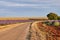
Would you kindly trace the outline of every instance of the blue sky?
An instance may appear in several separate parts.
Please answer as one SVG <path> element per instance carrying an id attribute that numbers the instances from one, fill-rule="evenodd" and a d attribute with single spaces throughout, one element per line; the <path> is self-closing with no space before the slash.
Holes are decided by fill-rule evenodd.
<path id="1" fill-rule="evenodd" d="M 58 14 L 59 16 L 60 14 L 60 0 L 0 0 L 0 17 L 43 17 L 47 15 L 48 13 L 53 12 Z"/>

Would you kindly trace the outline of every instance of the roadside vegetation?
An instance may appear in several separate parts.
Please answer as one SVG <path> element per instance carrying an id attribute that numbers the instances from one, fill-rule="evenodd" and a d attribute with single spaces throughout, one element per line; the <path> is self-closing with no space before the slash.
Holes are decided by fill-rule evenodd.
<path id="1" fill-rule="evenodd" d="M 58 27 L 60 26 L 60 15 L 59 17 L 56 13 L 52 13 L 52 12 L 48 14 L 47 13 L 48 21 L 43 22 L 46 24 L 46 25 Z"/>
<path id="2" fill-rule="evenodd" d="M 59 17 L 56 13 L 52 13 L 52 12 L 48 14 L 47 15 L 48 19 L 51 20 L 60 20 L 60 15 Z"/>

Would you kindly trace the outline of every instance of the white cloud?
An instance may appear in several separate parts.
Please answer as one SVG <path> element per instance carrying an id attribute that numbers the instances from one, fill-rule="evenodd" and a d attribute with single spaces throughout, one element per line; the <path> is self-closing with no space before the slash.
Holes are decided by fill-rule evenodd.
<path id="1" fill-rule="evenodd" d="M 60 0 L 12 0 L 14 1 L 18 1 L 19 3 L 19 1 L 26 2 L 59 2 Z"/>
<path id="2" fill-rule="evenodd" d="M 0 14 L 2 14 L 3 15 L 4 13 L 6 13 L 6 16 L 8 14 L 11 15 L 12 13 L 13 15 L 17 13 L 20 13 L 21 12 L 13 11 L 12 9 L 11 10 L 9 8 L 11 8 L 11 7 L 19 7 L 20 8 L 20 7 L 31 7 L 31 8 L 38 8 L 38 9 L 40 8 L 41 9 L 43 8 L 44 11 L 43 12 L 45 11 L 44 8 L 46 8 L 47 12 L 54 11 L 58 10 L 60 8 L 60 0 L 14 0 L 14 1 L 17 1 L 17 2 L 13 2 L 13 0 L 11 0 L 10 2 L 9 1 L 6 1 L 4 0 L 4 1 L 0 1 L 0 6 L 6 7 L 5 6 L 8 7 L 8 10 L 7 9 L 0 9 Z M 21 3 L 16 3 L 21 1 L 21 2 L 26 2 L 21 4 Z M 14 9 L 17 10 L 17 9 Z M 27 9 L 30 10 L 30 9 Z M 55 7 L 57 7 L 55 8 Z M 30 2 L 30 3 L 29 2 Z M 33 3 L 32 3 L 33 2 Z M 29 3 L 29 4 L 28 4 Z M 58 8 L 59 7 L 59 8 Z M 11 10 L 12 10 L 12 11 Z M 33 11 L 32 11 L 33 12 Z M 41 13 L 41 12 L 40 13 Z"/>
<path id="3" fill-rule="evenodd" d="M 39 3 L 43 3 L 41 4 L 45 3 L 49 4 L 53 5 L 51 4 L 56 5 L 60 5 L 60 0 L 13 0 L 19 2 L 19 1 L 24 2 L 28 2 Z"/>
<path id="4" fill-rule="evenodd" d="M 5 6 L 38 6 L 40 5 L 30 4 L 22 4 L 10 2 L 2 1 L 0 1 L 0 5 Z"/>
<path id="5" fill-rule="evenodd" d="M 16 6 L 20 7 L 24 7 L 27 6 L 25 7 L 30 6 L 28 7 L 36 6 L 40 6 L 37 4 L 22 4 L 10 2 L 2 1 L 0 1 L 0 5 L 5 6 L 12 6 L 12 7 Z"/>
<path id="6" fill-rule="evenodd" d="M 38 8 L 36 7 L 41 8 L 45 8 L 56 7 L 54 6 L 59 7 L 60 7 L 60 3 L 59 5 L 60 2 L 55 0 L 56 1 L 53 0 L 53 2 L 45 4 L 41 3 L 42 4 L 24 4 L 12 2 L 0 1 L 0 5 L 3 6 L 16 7 L 29 7 Z M 43 3 L 44 0 L 35 0 L 36 1 L 42 1 Z M 16 0 L 16 1 L 20 1 L 20 0 Z M 23 0 L 21 0 L 21 1 L 25 1 Z M 31 1 L 35 1 L 33 0 L 31 0 Z M 46 1 L 47 3 L 47 0 L 45 0 Z M 28 0 L 25 0 L 26 1 Z"/>

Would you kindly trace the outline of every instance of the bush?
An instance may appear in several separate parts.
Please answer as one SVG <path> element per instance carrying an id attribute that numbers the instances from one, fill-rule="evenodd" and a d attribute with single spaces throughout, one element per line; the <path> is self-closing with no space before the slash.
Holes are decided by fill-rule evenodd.
<path id="1" fill-rule="evenodd" d="M 60 16 L 58 16 L 58 20 L 60 20 Z"/>
<path id="2" fill-rule="evenodd" d="M 47 15 L 48 19 L 53 20 L 58 20 L 58 15 L 54 13 L 50 13 Z"/>
<path id="3" fill-rule="evenodd" d="M 48 21 L 45 21 L 47 22 L 43 22 L 48 25 L 52 25 L 52 22 Z"/>
<path id="4" fill-rule="evenodd" d="M 58 21 L 55 21 L 53 24 L 53 26 L 59 26 L 60 24 Z"/>

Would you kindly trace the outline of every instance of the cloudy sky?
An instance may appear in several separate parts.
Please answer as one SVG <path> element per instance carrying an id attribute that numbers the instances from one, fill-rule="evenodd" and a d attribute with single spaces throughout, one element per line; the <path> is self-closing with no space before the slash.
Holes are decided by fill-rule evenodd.
<path id="1" fill-rule="evenodd" d="M 56 14 L 60 15 L 59 12 L 60 14 L 60 0 L 0 0 L 0 17 L 40 17 L 41 16 L 42 17 L 47 15 L 48 13 L 53 12 L 58 13 Z"/>

